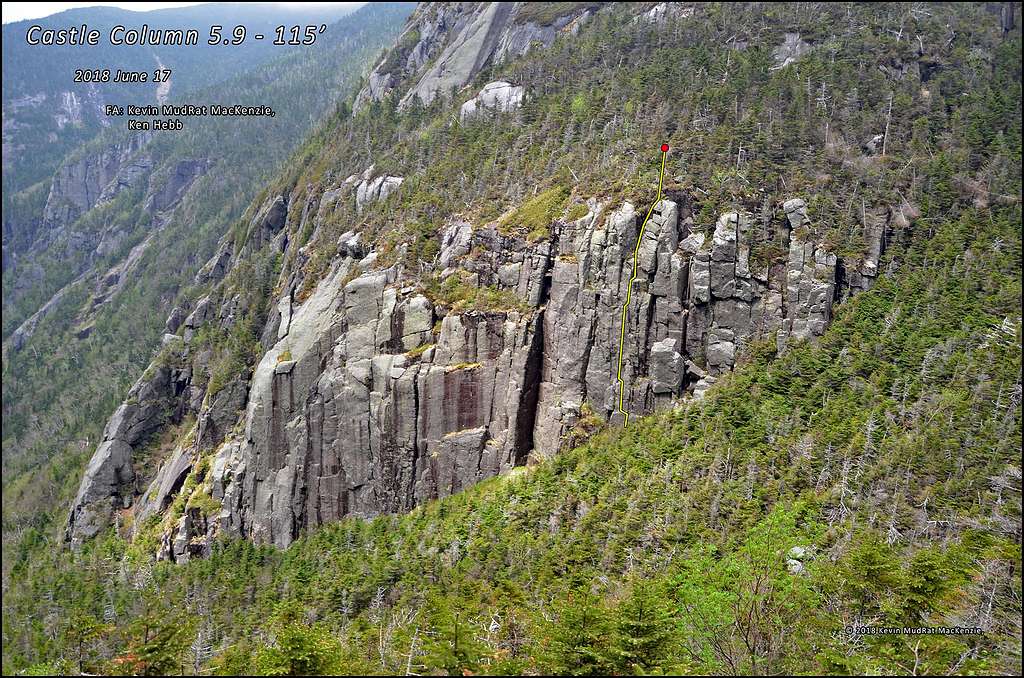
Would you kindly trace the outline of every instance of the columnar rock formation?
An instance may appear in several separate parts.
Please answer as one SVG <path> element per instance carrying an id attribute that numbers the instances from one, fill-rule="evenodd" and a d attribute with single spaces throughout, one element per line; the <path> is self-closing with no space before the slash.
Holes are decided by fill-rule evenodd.
<path id="1" fill-rule="evenodd" d="M 394 251 L 376 252 L 356 224 L 328 246 L 319 236 L 336 205 L 348 200 L 357 214 L 380 208 L 404 179 L 376 172 L 374 166 L 289 205 L 291 195 L 271 195 L 253 214 L 240 242 L 229 238 L 197 276 L 196 284 L 210 287 L 192 309 L 179 309 L 167 332 L 180 332 L 180 351 L 172 356 L 174 388 L 139 390 L 139 431 L 159 427 L 157 411 L 197 417 L 194 429 L 177 442 L 141 497 L 136 455 L 144 440 L 123 435 L 113 421 L 88 470 L 67 526 L 72 543 L 100 530 L 116 510 L 134 503 L 136 527 L 178 505 L 176 515 L 164 515 L 161 557 L 182 561 L 205 552 L 220 533 L 285 547 L 306 530 L 347 515 L 370 516 L 413 508 L 525 463 L 531 455 L 554 455 L 584 417 L 617 421 L 620 332 L 624 405 L 634 416 L 702 396 L 754 341 L 774 340 L 781 351 L 796 341 L 812 340 L 826 331 L 834 302 L 867 287 L 877 275 L 889 224 L 908 218 L 907 211 L 865 210 L 863 256 L 839 258 L 816 238 L 804 201 L 796 196 L 781 204 L 779 217 L 753 216 L 739 208 L 709 220 L 695 217 L 689 197 L 669 191 L 670 198 L 651 206 L 592 197 L 584 215 L 554 220 L 542 238 L 536 225 L 474 224 L 453 216 L 439 229 L 433 282 L 488 301 L 466 310 L 406 269 Z M 541 43 L 548 44 L 596 12 L 590 4 L 567 3 L 564 16 L 537 15 L 527 3 L 426 3 L 414 14 L 394 51 L 375 68 L 356 101 L 356 108 L 380 101 L 402 87 L 401 106 L 430 104 L 438 95 L 471 95 L 463 87 L 482 71 Z M 211 350 L 195 340 L 204 334 L 229 333 L 247 309 L 244 295 L 229 286 L 232 270 L 243 270 L 267 252 L 284 261 L 263 327 L 257 329 L 262 352 L 259 362 L 227 383 L 207 388 Z M 508 110 L 520 104 L 526 91 L 503 81 L 490 82 L 460 109 L 463 120 L 484 109 Z M 658 22 L 687 8 L 659 4 L 644 14 L 644 21 Z M 810 47 L 797 39 L 787 39 L 777 58 L 790 61 Z M 636 248 L 638 270 L 624 327 L 619 327 Z M 306 271 L 313 255 L 304 242 L 320 243 L 316 277 Z M 648 208 L 653 212 L 639 245 L 640 223 Z M 178 335 L 168 335 L 165 353 L 179 345 Z"/>
<path id="2" fill-rule="evenodd" d="M 584 217 L 553 223 L 550 238 L 534 242 L 491 226 L 451 220 L 440 234 L 439 270 L 463 285 L 493 289 L 519 302 L 500 309 L 454 312 L 406 279 L 399 265 L 381 269 L 354 232 L 342 237 L 333 267 L 303 302 L 296 301 L 298 280 L 292 275 L 261 332 L 266 350 L 248 382 L 239 377 L 210 398 L 191 376 L 203 372 L 209 357 L 189 348 L 192 338 L 207 323 L 229 329 L 239 312 L 237 295 L 202 299 L 186 318 L 180 309 L 169 330 L 183 334 L 183 369 L 150 371 L 112 421 L 84 479 L 69 521 L 69 538 L 75 543 L 96 533 L 141 490 L 132 462 L 141 440 L 168 417 L 196 412 L 196 433 L 175 448 L 136 504 L 137 524 L 167 508 L 192 472 L 203 462 L 202 489 L 221 508 L 212 512 L 189 507 L 165 535 L 163 556 L 181 560 L 204 552 L 213 536 L 222 532 L 284 547 L 306 529 L 349 515 L 367 516 L 405 510 L 525 463 L 530 454 L 551 455 L 580 418 L 592 412 L 614 422 L 619 319 L 643 212 L 637 205 L 589 200 Z M 715 224 L 697 224 L 687 201 L 661 200 L 654 209 L 638 251 L 638 274 L 627 315 L 623 368 L 626 408 L 640 415 L 687 397 L 700 397 L 719 374 L 730 370 L 749 342 L 776 337 L 780 346 L 822 334 L 837 295 L 837 257 L 809 239 L 806 205 L 796 198 L 784 203 L 786 249 L 773 259 L 758 258 L 750 214 L 724 213 Z M 236 257 L 245 257 L 257 246 L 287 247 L 287 198 L 271 197 L 253 217 L 247 244 Z M 215 282 L 235 263 L 229 246 L 198 274 Z M 867 253 L 861 271 L 875 271 L 874 251 Z M 341 194 L 327 190 L 319 201 L 337 201 Z M 321 212 L 314 204 L 305 210 L 308 219 Z"/>

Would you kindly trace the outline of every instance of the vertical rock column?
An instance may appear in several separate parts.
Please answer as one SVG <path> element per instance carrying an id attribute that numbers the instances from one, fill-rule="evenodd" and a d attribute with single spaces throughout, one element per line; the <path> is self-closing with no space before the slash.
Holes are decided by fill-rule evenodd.
<path id="1" fill-rule="evenodd" d="M 790 226 L 790 239 L 788 261 L 786 274 L 785 313 L 782 330 L 777 337 L 780 351 L 790 339 L 809 339 L 823 334 L 831 318 L 831 309 L 835 296 L 837 256 L 808 239 L 807 229 L 808 219 L 805 202 L 800 199 L 790 199 L 783 204 Z"/>

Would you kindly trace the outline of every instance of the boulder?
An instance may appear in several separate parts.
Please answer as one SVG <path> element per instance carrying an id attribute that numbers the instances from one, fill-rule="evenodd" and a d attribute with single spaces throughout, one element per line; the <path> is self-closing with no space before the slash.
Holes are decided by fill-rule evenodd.
<path id="1" fill-rule="evenodd" d="M 773 69 L 779 69 L 789 65 L 808 52 L 813 48 L 810 44 L 802 40 L 798 33 L 785 33 L 783 44 L 781 44 L 773 50 L 773 55 L 775 62 Z"/>
<path id="2" fill-rule="evenodd" d="M 485 85 L 476 96 L 463 104 L 460 109 L 460 120 L 465 121 L 484 111 L 509 112 L 519 108 L 522 104 L 525 92 L 525 88 L 502 81 L 494 81 Z"/>

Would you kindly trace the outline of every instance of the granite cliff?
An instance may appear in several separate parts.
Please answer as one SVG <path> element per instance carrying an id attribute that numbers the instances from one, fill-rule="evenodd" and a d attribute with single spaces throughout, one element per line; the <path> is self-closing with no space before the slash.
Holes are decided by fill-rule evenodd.
<path id="1" fill-rule="evenodd" d="M 615 419 L 618 318 L 643 210 L 628 202 L 617 205 L 591 198 L 585 216 L 553 222 L 551 239 L 539 242 L 501 233 L 497 227 L 452 220 L 441 234 L 442 279 L 495 290 L 514 300 L 507 309 L 454 311 L 410 279 L 400 265 L 377 268 L 375 252 L 352 234 L 308 298 L 298 301 L 299 275 L 282 272 L 281 289 L 261 333 L 265 349 L 249 380 L 239 377 L 213 395 L 201 388 L 204 354 L 190 349 L 190 341 L 204 326 L 232 327 L 240 296 L 204 296 L 180 326 L 169 318 L 167 339 L 174 367 L 153 366 L 112 420 L 85 476 L 69 522 L 68 537 L 76 543 L 108 525 L 115 512 L 136 504 L 137 525 L 167 509 L 191 476 L 217 506 L 216 512 L 189 507 L 164 537 L 163 557 L 180 559 L 203 553 L 213 536 L 223 532 L 285 547 L 304 530 L 351 514 L 365 516 L 405 510 L 526 463 L 531 454 L 550 455 L 588 417 Z M 642 415 L 686 397 L 697 397 L 755 341 L 775 338 L 780 345 L 821 335 L 840 295 L 868 286 L 878 263 L 868 253 L 849 276 L 835 254 L 800 235 L 808 217 L 803 199 L 784 202 L 785 261 L 761 264 L 750 258 L 754 243 L 749 213 L 726 213 L 714 224 L 696 224 L 685 197 L 658 202 L 639 249 L 639 275 L 627 319 L 624 371 L 627 410 Z M 188 412 L 197 416 L 196 431 L 176 446 L 146 490 L 132 469 L 132 451 L 170 417 L 179 422 Z M 303 223 L 285 224 L 287 196 L 276 196 L 259 208 L 248 230 L 269 248 L 282 248 Z M 203 271 L 226 270 L 237 263 L 228 249 Z M 319 209 L 303 210 L 313 220 Z"/>
<path id="2" fill-rule="evenodd" d="M 348 515 L 367 516 L 404 511 L 557 451 L 601 421 L 618 422 L 616 374 L 620 310 L 643 217 L 652 205 L 598 194 L 576 196 L 578 210 L 553 215 L 540 238 L 517 224 L 515 210 L 495 220 L 447 216 L 432 239 L 437 252 L 427 279 L 362 230 L 357 220 L 332 246 L 329 261 L 313 276 L 309 245 L 334 220 L 379 208 L 403 188 L 405 178 L 369 167 L 351 168 L 348 179 L 328 178 L 321 190 L 296 189 L 269 194 L 252 207 L 243 228 L 228 236 L 195 281 L 211 291 L 168 318 L 164 349 L 109 425 L 84 479 L 68 521 L 66 538 L 76 545 L 122 516 L 138 532 L 157 529 L 161 557 L 179 561 L 205 554 L 220 533 L 286 547 L 304 531 Z M 732 370 L 753 342 L 774 341 L 780 351 L 793 341 L 812 341 L 826 330 L 837 302 L 872 286 L 887 242 L 915 216 L 910 205 L 865 207 L 863 249 L 842 255 L 813 234 L 806 195 L 790 194 L 764 214 L 746 208 L 709 218 L 696 212 L 693 192 L 676 187 L 656 204 L 638 251 L 639 274 L 627 314 L 623 366 L 626 409 L 639 416 L 703 394 L 722 373 Z M 566 35 L 600 8 L 578 2 L 561 17 L 531 20 L 523 3 L 423 5 L 410 19 L 394 50 L 370 73 L 355 107 L 391 99 L 399 109 L 467 85 L 485 68 Z M 237 271 L 267 268 L 270 295 L 255 332 L 260 341 L 250 364 L 215 379 L 206 337 L 231 334 L 257 301 L 233 281 Z M 469 107 L 509 114 L 529 96 L 529 89 L 500 80 L 485 85 Z M 190 425 L 170 448 L 153 444 L 153 433 L 167 422 Z M 155 456 L 158 472 L 147 475 L 132 470 Z M 638 16 L 648 22 L 665 21 L 667 10 Z M 513 91 L 499 101 L 484 94 Z M 462 303 L 467 294 L 487 303 Z"/>

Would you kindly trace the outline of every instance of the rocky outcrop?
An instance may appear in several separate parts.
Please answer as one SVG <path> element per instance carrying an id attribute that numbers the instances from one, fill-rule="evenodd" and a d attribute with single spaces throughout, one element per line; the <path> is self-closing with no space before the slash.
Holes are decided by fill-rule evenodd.
<path id="1" fill-rule="evenodd" d="M 536 3 L 491 2 L 487 3 L 424 3 L 412 15 L 393 52 L 374 68 L 356 99 L 356 110 L 373 101 L 377 101 L 404 86 L 399 105 L 404 108 L 415 102 L 428 106 L 439 95 L 448 94 L 461 89 L 485 68 L 522 55 L 538 45 L 549 46 L 560 35 L 571 35 L 594 13 L 597 3 L 567 4 L 560 15 L 536 20 L 530 7 Z"/>
<path id="2" fill-rule="evenodd" d="M 86 154 L 79 159 L 65 164 L 55 174 L 43 212 L 43 234 L 55 235 L 102 200 L 110 200 L 123 188 L 134 186 L 153 164 L 149 157 L 135 157 L 137 152 L 147 144 L 152 135 L 140 134 L 130 136 L 126 142 L 112 145 L 97 153 Z"/>
<path id="3" fill-rule="evenodd" d="M 500 37 L 495 53 L 495 63 L 502 63 L 507 60 L 524 55 L 531 49 L 538 45 L 549 46 L 561 35 L 575 35 L 577 31 L 594 13 L 595 9 L 600 3 L 587 3 L 593 6 L 579 6 L 575 7 L 565 6 L 562 15 L 546 17 L 542 20 L 533 18 L 522 6 L 530 3 L 518 3 L 515 16 Z"/>
<path id="4" fill-rule="evenodd" d="M 211 348 L 191 346 L 196 333 L 206 325 L 223 333 L 229 332 L 245 308 L 245 301 L 238 294 L 222 297 L 211 293 L 199 299 L 190 312 L 177 306 L 166 320 L 162 351 L 113 415 L 83 477 L 67 523 L 65 537 L 74 547 L 109 527 L 116 512 L 133 506 L 136 526 L 143 524 L 147 518 L 165 510 L 182 487 L 185 479 L 205 453 L 217 447 L 235 425 L 250 393 L 245 369 L 216 390 L 212 387 Z M 280 196 L 269 197 L 249 220 L 247 240 L 241 251 L 248 254 L 281 238 L 287 215 L 287 202 Z M 167 423 L 180 423 L 189 413 L 197 418 L 194 428 L 170 451 L 152 447 L 150 438 Z M 205 281 L 216 281 L 225 275 L 232 261 L 233 242 L 226 238 L 219 253 L 199 273 Z M 159 464 L 155 477 L 150 469 Z M 148 489 L 142 494 L 141 487 L 148 482 Z"/>
<path id="5" fill-rule="evenodd" d="M 516 236 L 454 220 L 441 233 L 440 265 L 464 284 L 509 292 L 529 309 L 453 312 L 402 283 L 399 269 L 361 271 L 355 247 L 297 308 L 289 295 L 278 304 L 276 340 L 256 368 L 248 395 L 243 432 L 228 439 L 212 461 L 211 494 L 223 509 L 206 521 L 183 517 L 166 540 L 168 557 L 188 557 L 172 545 L 206 543 L 219 531 L 284 547 L 306 529 L 350 515 L 368 516 L 406 510 L 522 464 L 530 453 L 552 454 L 586 408 L 606 418 L 616 417 L 618 320 L 631 271 L 631 257 L 643 215 L 632 203 L 612 207 L 592 199 L 586 215 L 572 222 L 555 221 L 550 240 L 532 244 Z M 781 341 L 817 336 L 828 322 L 836 276 L 836 257 L 803 239 L 807 216 L 802 200 L 785 205 L 791 251 L 788 265 L 753 262 L 751 217 L 743 213 L 724 213 L 707 238 L 706 227 L 695 225 L 688 204 L 665 200 L 655 206 L 638 251 L 638 277 L 627 316 L 623 369 L 626 409 L 640 414 L 668 405 L 689 393 L 699 398 L 721 373 L 730 369 L 748 342 L 777 335 Z M 171 462 L 164 486 L 180 476 Z"/>
<path id="6" fill-rule="evenodd" d="M 434 340 L 435 306 L 421 294 L 404 294 L 393 286 L 394 270 L 362 274 L 336 291 L 355 263 L 348 259 L 293 313 L 288 332 L 265 354 L 253 377 L 245 419 L 244 435 L 224 446 L 213 464 L 213 495 L 224 504 L 217 528 L 262 542 L 287 545 L 304 529 L 351 514 L 366 516 L 407 509 L 422 501 L 451 493 L 522 463 L 532 443 L 531 365 L 539 361 L 538 319 L 515 312 L 470 313 L 445 317 Z"/>
<path id="7" fill-rule="evenodd" d="M 50 260 L 68 258 L 77 260 L 77 277 L 59 290 L 13 333 L 11 345 L 17 352 L 31 336 L 37 325 L 57 304 L 70 288 L 89 277 L 93 278 L 90 302 L 84 308 L 78 322 L 80 327 L 91 327 L 97 309 L 109 301 L 123 288 L 153 240 L 153 236 L 198 178 L 208 171 L 213 164 L 207 159 L 188 159 L 154 170 L 154 163 L 146 148 L 147 136 L 139 135 L 124 144 L 110 146 L 102 152 L 64 165 L 54 177 L 43 213 L 43 227 L 32 247 L 38 250 L 37 254 Z M 75 222 L 90 210 L 116 199 L 122 191 L 146 190 L 142 202 L 144 209 L 152 215 L 151 230 L 118 261 L 104 271 L 91 268 L 92 261 L 116 253 L 129 235 L 122 227 L 110 226 L 96 229 L 94 224 L 82 229 Z M 18 275 L 10 290 L 5 290 L 10 301 L 16 301 L 39 281 L 30 272 L 23 281 Z M 79 338 L 89 335 L 87 331 L 78 333 Z"/>
<path id="8" fill-rule="evenodd" d="M 470 17 L 463 28 L 452 36 L 447 45 L 431 67 L 427 70 L 402 100 L 403 105 L 415 98 L 425 105 L 430 104 L 438 93 L 446 93 L 460 88 L 489 63 L 496 49 L 502 34 L 513 15 L 515 4 L 503 2 L 490 2 L 483 6 Z"/>
<path id="9" fill-rule="evenodd" d="M 639 22 L 641 21 L 653 24 L 658 24 L 664 22 L 671 17 L 687 18 L 693 15 L 695 9 L 691 6 L 685 6 L 680 3 L 670 3 L 662 2 L 655 5 L 640 15 L 635 21 Z"/>
<path id="10" fill-rule="evenodd" d="M 375 166 L 370 166 L 360 175 L 349 176 L 344 182 L 343 187 L 353 187 L 357 210 L 361 211 L 372 202 L 383 201 L 404 183 L 404 177 L 382 175 L 374 177 Z M 328 191 L 321 203 L 321 212 L 337 199 L 338 195 L 335 191 Z"/>
<path id="11" fill-rule="evenodd" d="M 831 317 L 831 311 L 836 295 L 836 255 L 808 240 L 804 234 L 807 221 L 806 205 L 799 198 L 784 202 L 784 209 L 791 228 L 786 276 L 786 313 L 782 332 L 779 336 L 779 344 L 782 348 L 788 338 L 806 339 L 823 334 Z"/>
<path id="12" fill-rule="evenodd" d="M 722 214 L 714 224 L 696 223 L 688 198 L 679 196 L 656 203 L 640 237 L 645 209 L 591 198 L 579 219 L 553 221 L 549 238 L 531 242 L 514 223 L 480 225 L 453 218 L 439 233 L 438 269 L 443 287 L 488 289 L 488 304 L 458 311 L 411 281 L 399 264 L 378 269 L 375 255 L 353 230 L 341 236 L 331 270 L 301 302 L 297 297 L 294 273 L 284 277 L 261 335 L 265 351 L 250 379 L 239 378 L 210 396 L 192 380 L 180 388 L 189 411 L 198 412 L 195 432 L 171 452 L 136 507 L 138 520 L 167 510 L 193 473 L 206 500 L 187 503 L 163 537 L 161 556 L 179 561 L 203 555 L 219 533 L 286 547 L 304 531 L 348 515 L 368 516 L 404 511 L 525 463 L 529 455 L 553 455 L 583 415 L 617 419 L 620 313 L 631 280 L 633 247 L 641 236 L 622 353 L 623 404 L 630 413 L 645 414 L 688 397 L 699 398 L 734 365 L 751 341 L 775 338 L 782 349 L 793 341 L 813 339 L 825 330 L 849 267 L 814 239 L 806 203 L 797 198 L 785 202 L 768 251 L 757 238 L 754 217 L 742 210 Z M 77 502 L 72 517 L 69 533 L 89 535 L 131 497 L 131 442 L 100 446 Z M 271 196 L 254 212 L 240 257 L 252 246 L 285 247 L 290 230 L 287 199 Z M 206 322 L 229 328 L 242 311 L 238 295 L 202 298 L 187 316 L 182 310 L 175 321 L 186 346 Z M 317 219 L 345 194 L 376 183 L 371 169 L 303 206 L 303 219 Z M 876 271 L 882 244 L 868 246 L 858 271 Z M 200 356 L 195 356 L 190 375 L 206 369 Z M 235 265 L 226 253 L 210 267 Z"/>
<path id="13" fill-rule="evenodd" d="M 460 120 L 465 121 L 487 110 L 502 112 L 513 111 L 521 106 L 524 97 L 525 89 L 503 81 L 495 81 L 485 85 L 475 97 L 462 104 L 460 111 Z"/>
<path id="14" fill-rule="evenodd" d="M 780 69 L 792 63 L 808 52 L 812 50 L 812 45 L 802 39 L 798 33 L 786 33 L 782 44 L 781 44 L 773 50 L 773 56 L 776 62 L 772 69 Z"/>
<path id="15" fill-rule="evenodd" d="M 136 474 L 133 464 L 133 450 L 140 446 L 172 416 L 172 400 L 181 378 L 165 367 L 156 367 L 149 370 L 131 389 L 125 402 L 117 409 L 105 428 L 102 440 L 87 467 L 69 515 L 65 538 L 74 545 L 79 545 L 84 540 L 95 536 L 110 524 L 115 511 L 130 507 L 137 493 Z"/>
<path id="16" fill-rule="evenodd" d="M 176 206 L 184 194 L 198 177 L 204 175 L 213 164 L 211 160 L 187 158 L 179 160 L 159 171 L 150 182 L 150 189 L 144 202 L 144 209 L 150 213 L 162 212 Z"/>

